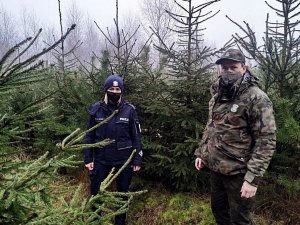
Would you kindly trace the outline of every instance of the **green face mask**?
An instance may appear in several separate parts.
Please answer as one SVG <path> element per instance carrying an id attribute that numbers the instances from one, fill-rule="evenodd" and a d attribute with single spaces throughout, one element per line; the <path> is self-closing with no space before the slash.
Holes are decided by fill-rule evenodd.
<path id="1" fill-rule="evenodd" d="M 233 88 L 234 84 L 236 83 L 238 79 L 242 77 L 243 76 L 239 73 L 225 72 L 219 76 L 219 100 L 224 102 L 229 101 L 232 99 L 236 91 L 236 88 Z"/>
<path id="2" fill-rule="evenodd" d="M 220 75 L 219 85 L 222 90 L 224 88 L 230 90 L 233 85 L 242 75 L 239 73 L 225 72 Z"/>

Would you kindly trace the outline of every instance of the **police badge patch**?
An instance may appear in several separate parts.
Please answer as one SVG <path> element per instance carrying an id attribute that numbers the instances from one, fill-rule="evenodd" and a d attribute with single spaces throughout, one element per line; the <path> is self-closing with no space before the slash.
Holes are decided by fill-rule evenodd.
<path id="1" fill-rule="evenodd" d="M 138 153 L 142 158 L 143 154 L 143 151 L 141 149 L 140 152 Z"/>
<path id="2" fill-rule="evenodd" d="M 237 111 L 239 107 L 239 105 L 235 104 L 233 104 L 231 108 L 231 112 L 237 112 Z"/>

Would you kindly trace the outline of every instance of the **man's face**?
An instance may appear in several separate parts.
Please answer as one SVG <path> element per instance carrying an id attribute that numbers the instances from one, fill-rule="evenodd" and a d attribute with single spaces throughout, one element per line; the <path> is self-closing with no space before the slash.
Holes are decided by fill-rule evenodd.
<path id="1" fill-rule="evenodd" d="M 226 72 L 238 73 L 242 75 L 246 72 L 246 67 L 243 63 L 228 59 L 224 59 L 220 65 L 221 67 L 221 73 Z"/>

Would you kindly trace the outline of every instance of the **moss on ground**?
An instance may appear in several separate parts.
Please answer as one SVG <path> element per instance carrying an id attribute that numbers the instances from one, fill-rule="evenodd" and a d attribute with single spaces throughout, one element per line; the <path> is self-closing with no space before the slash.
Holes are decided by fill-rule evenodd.
<path id="1" fill-rule="evenodd" d="M 169 192 L 160 187 L 160 188 L 153 189 L 149 190 L 149 192 L 142 196 L 135 198 L 130 206 L 129 215 L 128 221 L 130 225 L 146 225 L 144 224 L 153 225 L 172 225 L 176 224 L 181 225 L 211 225 L 215 224 L 210 208 L 210 204 L 206 199 L 196 195 L 192 193 L 180 192 L 174 192 L 176 193 Z"/>
<path id="2" fill-rule="evenodd" d="M 209 196 L 188 192 L 172 192 L 168 191 L 162 186 L 158 184 L 149 184 L 142 180 L 138 180 L 138 184 L 135 188 L 140 189 L 149 189 L 146 194 L 135 197 L 130 205 L 128 217 L 128 225 L 214 225 L 215 221 L 210 206 Z M 253 221 L 257 225 L 285 225 L 284 221 L 277 221 L 271 220 L 268 216 L 252 214 Z M 133 186 L 137 185 L 134 181 Z"/>

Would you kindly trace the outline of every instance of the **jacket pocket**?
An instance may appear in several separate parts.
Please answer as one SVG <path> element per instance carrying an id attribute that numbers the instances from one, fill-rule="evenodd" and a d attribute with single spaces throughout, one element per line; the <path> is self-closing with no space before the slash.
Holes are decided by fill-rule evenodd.
<path id="1" fill-rule="evenodd" d="M 118 130 L 120 130 L 122 132 L 127 131 L 128 133 L 129 127 L 129 121 L 116 121 L 115 123 Z"/>
<path id="2" fill-rule="evenodd" d="M 123 141 L 118 141 L 117 144 L 117 150 L 131 150 L 132 148 L 132 144 L 131 140 L 127 140 Z"/>
<path id="3" fill-rule="evenodd" d="M 115 129 L 116 133 L 116 137 L 118 141 L 123 141 L 129 139 L 130 139 L 130 132 L 129 121 L 117 121 L 116 123 L 115 121 L 116 131 Z"/>
<path id="4" fill-rule="evenodd" d="M 227 157 L 232 158 L 244 163 L 246 162 L 246 158 L 244 153 L 245 151 L 244 152 L 243 150 L 241 154 L 236 154 L 228 150 L 221 146 L 217 146 L 217 149 L 222 153 L 227 156 Z"/>

